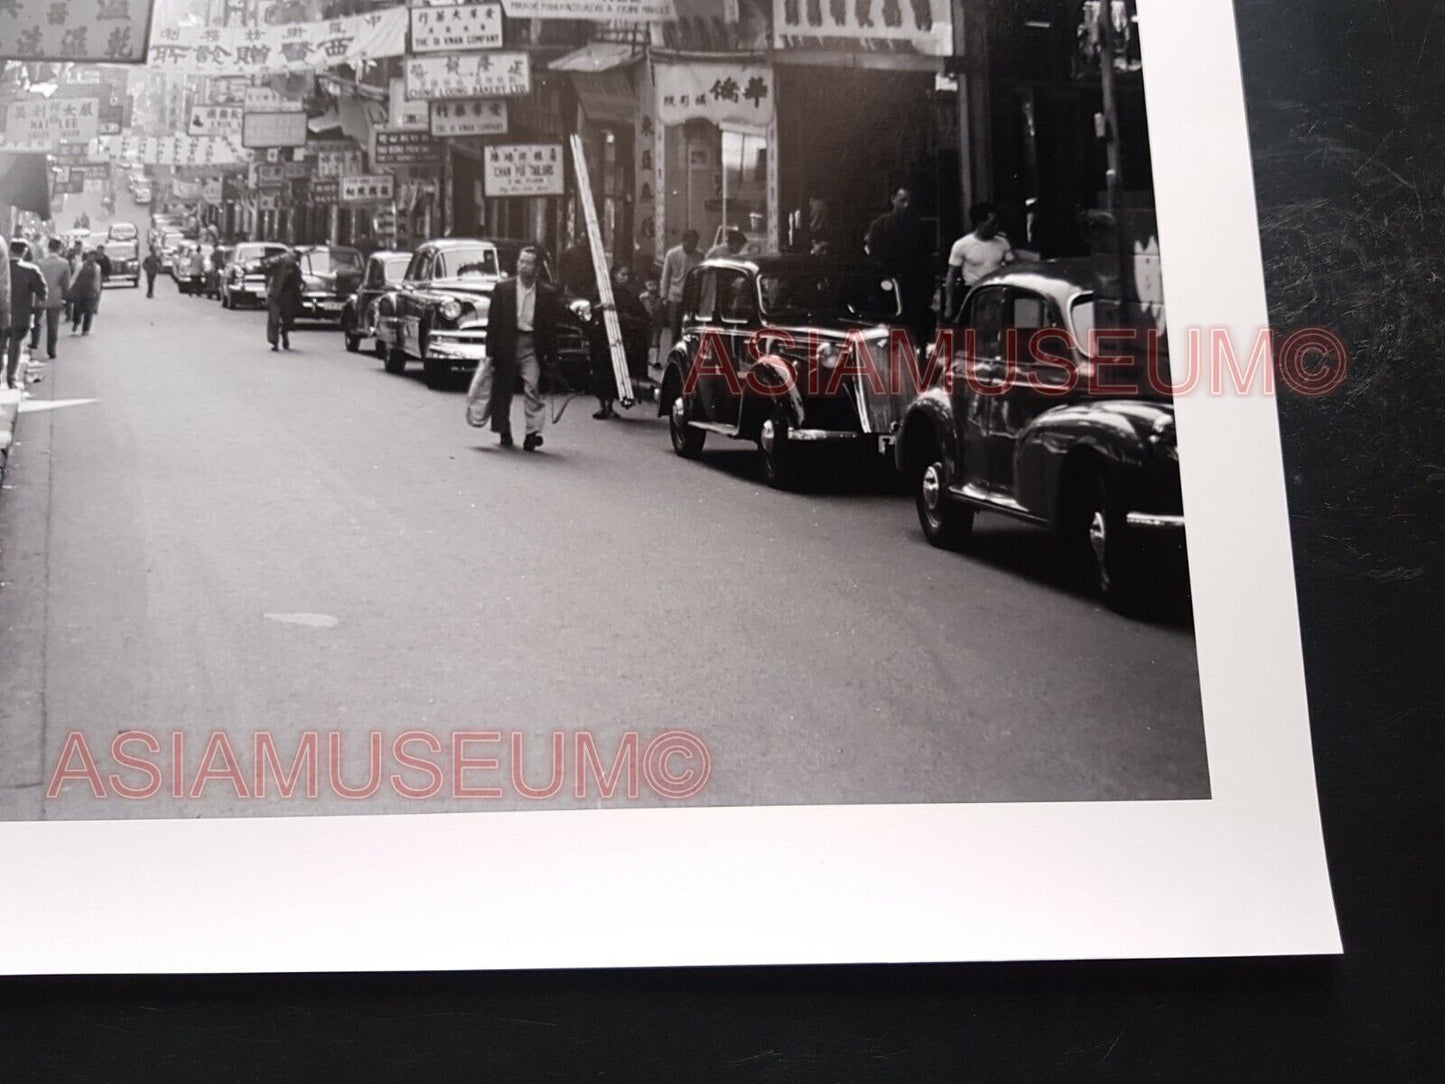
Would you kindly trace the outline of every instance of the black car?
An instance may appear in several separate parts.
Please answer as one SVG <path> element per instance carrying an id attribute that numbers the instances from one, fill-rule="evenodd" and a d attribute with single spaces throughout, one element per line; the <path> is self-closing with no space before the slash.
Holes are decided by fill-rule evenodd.
<path id="1" fill-rule="evenodd" d="M 412 358 L 422 361 L 424 378 L 429 386 L 439 386 L 454 370 L 473 372 L 485 356 L 486 326 L 492 291 L 502 279 L 515 274 L 515 259 L 524 243 L 482 239 L 449 238 L 425 242 L 413 254 L 401 282 L 378 301 L 374 332 L 388 372 L 401 373 Z M 584 380 L 590 369 L 589 353 L 582 329 L 569 322 L 557 333 L 558 362 L 569 381 Z M 552 281 L 550 267 L 544 259 L 540 272 L 544 281 Z"/>
<path id="2" fill-rule="evenodd" d="M 665 360 L 658 414 L 668 417 L 674 451 L 689 459 L 701 454 L 707 434 L 757 443 L 763 475 L 770 484 L 786 488 L 796 483 L 805 447 L 843 459 L 858 451 L 887 452 L 892 446 L 903 409 L 919 390 L 908 366 L 892 364 L 901 356 L 891 348 L 908 335 L 895 324 L 901 318 L 896 280 L 870 261 L 836 258 L 774 255 L 708 260 L 690 272 L 684 286 L 682 335 Z"/>
<path id="3" fill-rule="evenodd" d="M 957 548 L 967 541 L 977 511 L 995 512 L 1052 528 L 1065 543 L 1065 555 L 1080 563 L 1093 588 L 1114 608 L 1133 609 L 1164 552 L 1183 553 L 1184 522 L 1172 398 L 1149 374 L 1169 370 L 1142 357 L 1134 369 L 1092 356 L 1097 280 L 1086 261 L 1012 265 L 975 283 L 962 304 L 960 330 L 967 331 L 933 384 L 908 407 L 897 449 L 898 462 L 913 484 L 918 519 L 930 543 Z"/>
<path id="4" fill-rule="evenodd" d="M 360 282 L 345 304 L 341 319 L 346 348 L 350 352 L 358 352 L 363 339 L 375 336 L 377 301 L 401 282 L 411 259 L 410 252 L 383 250 L 372 253 L 367 259 Z M 376 339 L 376 348 L 379 354 L 385 351 L 380 339 Z"/>
<path id="5" fill-rule="evenodd" d="M 136 240 L 110 240 L 106 243 L 106 254 L 111 263 L 111 272 L 107 282 L 128 281 L 131 287 L 138 286 L 141 270 L 138 246 Z"/>
<path id="6" fill-rule="evenodd" d="M 322 244 L 296 248 L 297 263 L 303 279 L 303 291 L 298 318 L 338 323 L 343 322 L 343 312 L 350 296 L 354 293 L 362 278 L 363 256 L 354 248 Z"/>

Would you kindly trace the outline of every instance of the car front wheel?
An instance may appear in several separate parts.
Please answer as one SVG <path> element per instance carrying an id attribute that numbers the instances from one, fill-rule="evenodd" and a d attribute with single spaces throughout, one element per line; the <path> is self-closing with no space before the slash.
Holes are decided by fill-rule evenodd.
<path id="1" fill-rule="evenodd" d="M 388 373 L 396 375 L 404 373 L 406 366 L 407 358 L 405 352 L 397 346 L 392 346 L 388 351 L 385 357 L 384 369 Z"/>
<path id="2" fill-rule="evenodd" d="M 1076 536 L 1075 543 L 1081 553 L 1089 587 L 1111 609 L 1126 613 L 1134 610 L 1138 599 L 1142 556 L 1132 544 L 1122 505 L 1105 478 L 1096 475 L 1089 480 L 1075 525 Z"/>
<path id="3" fill-rule="evenodd" d="M 789 440 L 790 418 L 781 406 L 777 406 L 769 417 L 763 421 L 758 437 L 759 456 L 764 480 L 771 486 L 782 489 L 792 489 L 797 486 L 799 478 L 798 451 L 797 446 Z"/>
<path id="4" fill-rule="evenodd" d="M 920 525 L 929 543 L 940 548 L 957 549 L 965 544 L 972 531 L 974 513 L 972 508 L 951 499 L 947 492 L 946 469 L 941 459 L 932 459 L 918 473 L 915 485 L 915 502 Z"/>
<path id="5" fill-rule="evenodd" d="M 701 455 L 706 437 L 706 431 L 688 425 L 690 411 L 686 399 L 679 393 L 673 400 L 668 412 L 670 437 L 674 451 L 683 458 L 694 459 Z"/>

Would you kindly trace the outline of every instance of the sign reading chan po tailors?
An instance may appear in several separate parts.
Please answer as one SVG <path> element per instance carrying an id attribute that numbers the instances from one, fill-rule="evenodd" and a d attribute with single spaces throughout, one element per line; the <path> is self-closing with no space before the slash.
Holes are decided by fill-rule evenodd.
<path id="1" fill-rule="evenodd" d="M 542 144 L 499 144 L 486 147 L 484 154 L 484 189 L 486 197 L 561 195 L 563 191 L 565 167 L 562 144 L 557 143 Z"/>
<path id="2" fill-rule="evenodd" d="M 499 49 L 502 45 L 502 9 L 499 3 L 448 3 L 440 5 L 412 7 L 410 11 L 412 53 L 425 53 L 479 49 Z"/>
<path id="3" fill-rule="evenodd" d="M 504 134 L 508 131 L 508 115 L 506 99 L 478 99 L 472 100 L 437 101 L 430 103 L 430 134 L 436 138 Z"/>
<path id="4" fill-rule="evenodd" d="M 243 116 L 242 146 L 248 148 L 296 147 L 304 145 L 307 137 L 307 117 L 305 112 L 247 112 Z"/>
<path id="5" fill-rule="evenodd" d="M 498 52 L 465 54 L 438 54 L 410 57 L 405 61 L 406 97 L 412 100 L 466 99 L 525 95 L 531 92 L 530 56 L 525 52 Z"/>
<path id="6" fill-rule="evenodd" d="M 357 203 L 390 202 L 394 197 L 394 178 L 391 174 L 347 176 L 340 179 L 339 197 L 342 202 Z"/>

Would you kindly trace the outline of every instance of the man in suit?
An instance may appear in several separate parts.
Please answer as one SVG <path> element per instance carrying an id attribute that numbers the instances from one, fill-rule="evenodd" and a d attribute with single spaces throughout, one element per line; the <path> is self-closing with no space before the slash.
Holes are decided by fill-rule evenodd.
<path id="1" fill-rule="evenodd" d="M 5 354 L 5 385 L 12 389 L 16 387 L 16 376 L 21 349 L 26 338 L 30 335 L 35 314 L 47 298 L 46 280 L 37 266 L 29 261 L 30 252 L 29 245 L 23 239 L 11 242 L 9 256 L 10 300 L 10 317 Z"/>
<path id="2" fill-rule="evenodd" d="M 502 281 L 492 293 L 485 343 L 486 357 L 478 369 L 469 394 L 469 416 L 473 424 L 482 425 L 489 419 L 502 447 L 512 447 L 510 408 L 516 384 L 520 378 L 524 399 L 525 435 L 523 449 L 532 452 L 543 445 L 542 429 L 546 414 L 538 386 L 543 364 L 556 365 L 556 331 L 566 315 L 558 292 L 538 280 L 539 252 L 533 245 L 519 252 L 516 277 Z"/>

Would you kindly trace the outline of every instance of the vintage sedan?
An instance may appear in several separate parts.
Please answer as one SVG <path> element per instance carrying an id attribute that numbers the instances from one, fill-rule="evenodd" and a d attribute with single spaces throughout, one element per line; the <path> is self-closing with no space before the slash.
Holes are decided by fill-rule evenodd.
<path id="1" fill-rule="evenodd" d="M 976 283 L 963 302 L 960 324 L 968 330 L 946 363 L 937 358 L 939 378 L 909 406 L 895 454 L 913 485 L 917 515 L 928 542 L 953 549 L 967 542 L 976 512 L 994 512 L 1052 528 L 1063 540 L 1065 558 L 1078 563 L 1090 585 L 1111 607 L 1128 610 L 1142 601 L 1142 591 L 1166 551 L 1183 555 L 1184 523 L 1172 398 L 1152 373 L 1169 371 L 1160 361 L 1135 354 L 1133 366 L 1118 359 L 1121 349 L 1107 345 L 1108 358 L 1094 355 L 1096 279 L 1086 261 L 1012 265 Z"/>
<path id="2" fill-rule="evenodd" d="M 455 371 L 473 372 L 485 356 L 486 327 L 492 291 L 503 278 L 515 273 L 515 263 L 506 265 L 507 253 L 514 251 L 508 242 L 459 238 L 428 241 L 415 251 L 399 284 L 379 299 L 374 330 L 387 373 L 402 373 L 412 358 L 422 362 L 424 379 L 429 386 L 438 387 Z M 581 328 L 568 323 L 558 333 L 559 362 L 565 373 L 587 372 L 589 353 Z M 542 274 L 545 281 L 551 278 L 544 260 Z"/>
<path id="3" fill-rule="evenodd" d="M 321 244 L 296 248 L 296 254 L 303 281 L 303 291 L 299 318 L 341 324 L 343 311 L 349 298 L 361 279 L 363 260 L 361 253 L 353 248 Z"/>
<path id="4" fill-rule="evenodd" d="M 113 284 L 125 281 L 132 287 L 138 286 L 141 272 L 139 251 L 136 240 L 106 241 L 106 254 L 111 263 L 111 273 L 107 280 L 107 284 Z"/>
<path id="5" fill-rule="evenodd" d="M 858 461 L 858 452 L 886 453 L 892 446 L 904 408 L 918 390 L 908 334 L 895 324 L 901 318 L 897 282 L 868 260 L 774 255 L 709 259 L 690 273 L 684 287 L 682 336 L 666 358 L 658 402 L 660 415 L 668 417 L 673 448 L 681 457 L 697 458 L 709 434 L 756 443 L 764 479 L 781 488 L 796 484 L 805 448 Z"/>
<path id="6" fill-rule="evenodd" d="M 377 302 L 387 293 L 396 288 L 403 279 L 411 258 L 408 252 L 382 250 L 373 253 L 368 257 L 359 284 L 347 300 L 343 309 L 341 320 L 347 351 L 359 352 L 362 340 L 375 336 Z M 376 349 L 383 350 L 378 339 Z"/>
<path id="7" fill-rule="evenodd" d="M 244 304 L 261 305 L 265 302 L 267 283 L 266 267 L 269 262 L 287 251 L 287 245 L 271 242 L 243 242 L 236 246 L 221 282 L 220 299 L 223 308 L 235 309 Z"/>

